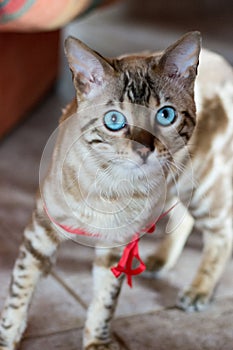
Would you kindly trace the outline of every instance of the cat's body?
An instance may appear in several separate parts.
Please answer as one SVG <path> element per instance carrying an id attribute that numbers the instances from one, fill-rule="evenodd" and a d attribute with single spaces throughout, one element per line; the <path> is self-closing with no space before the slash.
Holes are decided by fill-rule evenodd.
<path id="1" fill-rule="evenodd" d="M 157 220 L 164 208 L 170 208 L 179 197 L 180 202 L 173 208 L 168 228 L 172 233 L 168 235 L 153 257 L 148 258 L 147 269 L 165 271 L 174 265 L 193 226 L 193 217 L 197 228 L 203 232 L 205 240 L 203 257 L 198 271 L 189 289 L 184 292 L 179 301 L 181 307 L 188 310 L 199 310 L 208 302 L 219 279 L 232 250 L 232 190 L 233 148 L 233 73 L 231 67 L 219 56 L 206 51 L 201 52 L 199 72 L 195 85 L 195 104 L 193 92 L 201 39 L 197 33 L 190 33 L 161 54 L 124 56 L 118 59 L 105 60 L 71 37 L 66 44 L 66 52 L 74 78 L 74 83 L 77 90 L 77 98 L 64 110 L 51 166 L 43 183 L 31 224 L 26 229 L 20 254 L 15 266 L 9 296 L 4 308 L 0 330 L 0 350 L 13 350 L 26 327 L 27 310 L 37 281 L 43 272 L 49 269 L 54 254 L 60 242 L 68 237 L 74 239 L 74 235 L 63 231 L 59 224 L 84 230 L 87 234 L 97 236 L 100 244 L 112 247 L 128 242 L 136 232 L 140 232 L 149 224 Z M 109 338 L 110 324 L 123 278 L 116 279 L 109 268 L 118 263 L 122 248 L 98 249 L 94 269 L 94 296 L 88 312 L 84 340 L 84 349 L 115 349 Z"/>

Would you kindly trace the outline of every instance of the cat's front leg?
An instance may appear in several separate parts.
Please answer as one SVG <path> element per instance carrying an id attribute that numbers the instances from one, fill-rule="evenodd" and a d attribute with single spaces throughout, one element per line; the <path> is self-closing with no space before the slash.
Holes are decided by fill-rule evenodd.
<path id="1" fill-rule="evenodd" d="M 205 206 L 206 200 L 206 196 L 201 202 L 199 199 L 199 205 L 195 206 L 195 195 L 194 198 L 194 203 L 191 204 L 192 213 L 196 220 L 196 226 L 204 233 L 204 248 L 201 262 L 197 272 L 190 286 L 181 294 L 178 302 L 178 306 L 188 311 L 198 311 L 204 309 L 210 300 L 217 284 L 232 253 L 232 244 L 233 240 L 232 225 L 232 195 L 231 178 L 224 177 L 225 182 L 219 182 L 217 188 L 220 192 L 212 190 L 212 198 L 209 194 L 208 202 L 209 201 L 211 209 L 209 215 L 207 206 Z M 218 198 L 216 195 L 219 193 Z"/>
<path id="2" fill-rule="evenodd" d="M 204 249 L 201 262 L 197 272 L 190 286 L 180 294 L 178 301 L 178 306 L 187 311 L 201 311 L 207 306 L 213 294 L 215 287 L 221 276 L 225 267 L 226 263 L 230 259 L 232 248 L 232 228 L 225 225 L 222 225 L 225 227 L 217 232 L 204 232 Z"/>
<path id="3" fill-rule="evenodd" d="M 123 279 L 122 277 L 116 278 L 111 271 L 110 268 L 119 261 L 121 249 L 116 248 L 112 249 L 96 249 L 96 257 L 93 269 L 93 281 L 94 279 L 93 298 L 88 311 L 84 334 L 84 350 L 119 350 L 120 346 L 116 342 L 111 339 L 111 322 L 114 314 Z"/>
<path id="4" fill-rule="evenodd" d="M 7 297 L 0 321 L 0 350 L 12 350 L 16 349 L 26 327 L 28 310 L 35 288 L 39 279 L 43 273 L 47 273 L 50 269 L 52 261 L 52 258 L 57 248 L 59 241 L 51 229 L 48 222 L 36 211 L 33 216 L 32 223 L 25 229 L 23 242 L 20 248 L 19 255 L 14 266 L 8 297 Z"/>

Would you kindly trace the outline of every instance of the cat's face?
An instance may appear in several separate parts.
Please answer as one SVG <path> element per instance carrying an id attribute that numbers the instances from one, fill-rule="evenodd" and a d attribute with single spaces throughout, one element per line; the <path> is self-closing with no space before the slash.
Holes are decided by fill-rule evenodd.
<path id="1" fill-rule="evenodd" d="M 99 168 L 103 170 L 110 169 L 117 177 L 119 172 L 123 172 L 140 176 L 143 172 L 148 177 L 151 173 L 153 177 L 161 169 L 166 173 L 168 161 L 171 161 L 175 153 L 186 145 L 194 131 L 195 122 L 194 84 L 200 48 L 200 35 L 195 32 L 186 35 L 163 53 L 145 56 L 135 55 L 127 56 L 117 59 L 104 59 L 74 38 L 68 38 L 66 42 L 66 52 L 73 75 L 79 106 L 78 110 L 77 127 L 82 134 L 82 143 L 86 145 L 86 150 Z"/>

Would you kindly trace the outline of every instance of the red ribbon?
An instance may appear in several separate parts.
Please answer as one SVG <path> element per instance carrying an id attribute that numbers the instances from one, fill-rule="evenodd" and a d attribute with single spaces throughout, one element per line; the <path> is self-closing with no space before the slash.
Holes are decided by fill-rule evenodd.
<path id="1" fill-rule="evenodd" d="M 130 243 L 128 243 L 125 247 L 121 258 L 117 265 L 117 266 L 110 268 L 115 277 L 118 278 L 123 272 L 127 277 L 127 282 L 130 287 L 132 287 L 132 276 L 138 275 L 142 273 L 146 268 L 145 264 L 140 257 L 139 252 L 139 248 L 138 244 L 140 239 L 140 234 L 136 233 Z M 61 228 L 68 233 L 82 235 L 87 236 L 98 237 L 100 236 L 96 234 L 92 234 L 80 229 L 71 227 L 66 225 L 63 225 L 55 221 L 49 214 L 46 206 L 44 206 L 45 211 L 52 223 Z M 177 204 L 176 202 L 171 208 L 159 216 L 159 217 L 154 223 L 150 225 L 142 231 L 145 233 L 153 233 L 156 228 L 156 223 L 170 212 Z M 134 260 L 138 260 L 139 264 L 135 269 L 133 266 Z"/>
<path id="2" fill-rule="evenodd" d="M 128 244 L 127 245 L 124 250 L 121 258 L 117 266 L 111 268 L 111 270 L 115 277 L 118 278 L 122 273 L 126 274 L 127 278 L 127 282 L 130 287 L 132 287 L 132 276 L 137 275 L 141 273 L 145 270 L 146 267 L 139 255 L 138 248 L 138 243 L 140 238 L 138 234 L 136 234 L 134 239 Z M 139 266 L 133 269 L 133 260 L 136 259 L 139 261 Z"/>
<path id="3" fill-rule="evenodd" d="M 139 243 L 140 237 L 138 233 L 136 233 L 131 242 L 126 245 L 128 246 L 125 247 L 121 258 L 117 265 L 117 266 L 111 268 L 111 270 L 115 277 L 118 278 L 122 273 L 126 274 L 127 278 L 127 282 L 130 287 L 132 288 L 132 276 L 140 274 L 146 269 L 146 265 L 145 264 L 140 257 L 138 247 L 139 249 Z M 153 233 L 156 227 L 155 224 L 153 224 L 147 229 L 143 231 L 146 233 Z M 133 268 L 133 260 L 137 260 L 139 262 L 139 266 L 135 268 Z"/>
<path id="4" fill-rule="evenodd" d="M 128 285 L 132 288 L 132 276 L 140 274 L 146 269 L 146 265 L 145 264 L 140 257 L 138 248 L 139 248 L 138 244 L 139 244 L 140 237 L 138 233 L 133 237 L 133 238 L 131 242 L 126 245 L 128 246 L 125 247 L 121 258 L 117 265 L 117 266 L 111 268 L 111 270 L 115 277 L 118 278 L 123 272 L 127 277 L 127 281 Z M 159 217 L 156 221 L 147 228 L 142 231 L 145 233 L 152 233 L 155 231 L 157 222 L 168 214 L 177 204 L 176 202 L 172 207 L 162 214 Z M 139 266 L 133 269 L 133 260 L 137 260 L 139 262 Z"/>
<path id="5" fill-rule="evenodd" d="M 44 209 L 48 217 L 52 223 L 56 226 L 57 226 L 68 233 L 79 235 L 81 235 L 91 237 L 99 237 L 99 235 L 97 234 L 92 234 L 83 230 L 78 228 L 74 228 L 70 226 L 61 224 L 56 221 L 49 213 L 47 208 L 44 204 Z"/>

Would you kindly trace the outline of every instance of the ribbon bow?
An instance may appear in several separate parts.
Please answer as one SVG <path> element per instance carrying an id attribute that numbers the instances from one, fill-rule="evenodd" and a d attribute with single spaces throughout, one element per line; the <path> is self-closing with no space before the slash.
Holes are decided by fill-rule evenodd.
<path id="1" fill-rule="evenodd" d="M 131 242 L 127 244 L 124 250 L 121 258 L 117 265 L 117 266 L 111 268 L 111 270 L 115 277 L 118 278 L 122 273 L 126 274 L 127 278 L 127 282 L 130 287 L 132 288 L 132 276 L 140 274 L 146 269 L 146 265 L 145 264 L 140 257 L 138 248 L 139 248 L 138 244 L 140 239 L 140 237 L 138 233 L 136 233 Z M 176 202 L 172 207 L 165 212 L 160 215 L 156 221 L 147 228 L 142 231 L 145 233 L 153 233 L 156 228 L 156 223 L 161 219 L 167 215 L 177 204 Z M 139 262 L 139 266 L 133 269 L 133 260 L 135 259 Z"/>
<path id="2" fill-rule="evenodd" d="M 136 233 L 131 242 L 127 244 L 124 250 L 121 258 L 117 265 L 117 266 L 111 268 L 111 270 L 115 277 L 118 278 L 122 273 L 126 274 L 127 278 L 127 282 L 130 287 L 132 288 L 132 276 L 140 274 L 146 269 L 146 265 L 145 264 L 140 257 L 138 248 L 139 248 L 138 244 L 140 239 L 140 237 L 138 233 Z M 148 229 L 144 230 L 145 233 L 151 233 L 155 231 L 156 225 L 152 224 Z M 139 266 L 135 268 L 133 268 L 133 260 L 135 259 L 139 262 Z"/>

